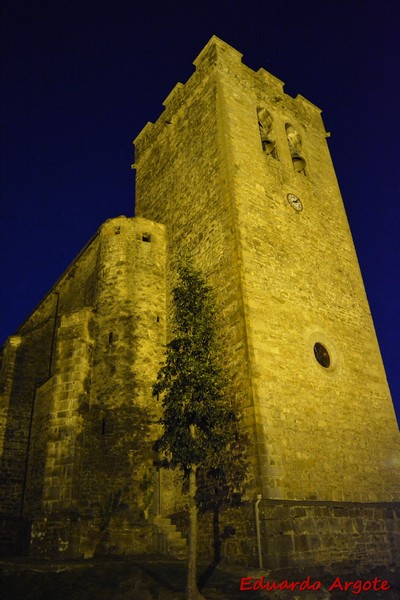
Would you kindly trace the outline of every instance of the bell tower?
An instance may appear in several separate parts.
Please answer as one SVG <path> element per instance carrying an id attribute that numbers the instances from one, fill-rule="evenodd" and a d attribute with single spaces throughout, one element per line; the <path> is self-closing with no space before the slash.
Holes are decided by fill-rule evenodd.
<path id="1" fill-rule="evenodd" d="M 395 559 L 393 519 L 399 508 L 399 432 L 352 239 L 328 147 L 320 109 L 301 96 L 293 98 L 283 92 L 283 83 L 263 69 L 255 72 L 242 63 L 240 53 L 214 36 L 195 60 L 196 71 L 185 85 L 177 84 L 164 102 L 165 110 L 155 124 L 147 124 L 135 141 L 137 177 L 137 215 L 165 224 L 170 260 L 180 248 L 189 248 L 217 292 L 221 308 L 229 368 L 240 392 L 245 421 L 253 442 L 251 453 L 254 476 L 254 497 L 261 494 L 263 526 L 262 551 L 271 566 L 327 564 L 353 559 L 379 564 Z M 371 534 L 377 522 L 379 533 Z"/>

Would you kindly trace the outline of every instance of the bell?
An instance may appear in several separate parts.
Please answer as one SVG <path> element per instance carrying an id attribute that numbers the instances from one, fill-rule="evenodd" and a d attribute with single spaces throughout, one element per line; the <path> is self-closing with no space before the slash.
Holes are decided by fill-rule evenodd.
<path id="1" fill-rule="evenodd" d="M 296 172 L 300 172 L 304 170 L 306 165 L 306 162 L 301 156 L 297 155 L 293 155 L 292 158 L 293 165 L 294 169 Z"/>
<path id="2" fill-rule="evenodd" d="M 268 155 L 269 155 L 274 151 L 275 147 L 275 142 L 272 141 L 272 140 L 265 138 L 264 140 L 262 137 L 262 143 L 263 151 Z"/>

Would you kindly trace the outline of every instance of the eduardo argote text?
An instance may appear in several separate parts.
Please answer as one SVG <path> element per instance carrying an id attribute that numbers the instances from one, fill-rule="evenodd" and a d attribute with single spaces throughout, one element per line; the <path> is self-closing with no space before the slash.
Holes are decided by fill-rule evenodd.
<path id="1" fill-rule="evenodd" d="M 291 581 L 287 580 L 277 581 L 269 581 L 263 576 L 258 578 L 250 577 L 242 577 L 240 585 L 240 591 L 245 591 L 264 590 L 268 591 L 279 590 L 297 590 L 301 591 L 310 590 L 318 590 L 323 586 L 322 582 L 318 580 L 312 581 L 310 575 L 301 581 Z M 377 577 L 363 580 L 359 579 L 352 581 L 336 577 L 332 583 L 328 586 L 328 591 L 347 591 L 357 595 L 364 591 L 387 591 L 391 587 L 388 580 L 382 580 Z"/>

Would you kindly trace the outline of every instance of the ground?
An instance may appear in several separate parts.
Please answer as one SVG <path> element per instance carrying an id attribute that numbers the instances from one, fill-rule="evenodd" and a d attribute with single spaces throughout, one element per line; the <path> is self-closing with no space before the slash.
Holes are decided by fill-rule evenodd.
<path id="1" fill-rule="evenodd" d="M 83 561 L 36 561 L 27 558 L 13 559 L 4 559 L 0 561 L 0 587 L 2 600 L 93 600 L 185 600 L 184 594 L 186 573 L 185 563 L 156 556 L 147 557 L 107 558 L 99 558 Z M 321 578 L 326 585 L 318 591 L 281 591 L 267 592 L 239 591 L 241 577 L 258 577 L 262 573 L 231 565 L 225 564 L 214 573 L 203 591 L 204 597 L 208 600 L 256 600 L 264 598 L 270 600 L 347 600 L 351 599 L 372 600 L 398 600 L 400 596 L 399 578 L 392 571 L 372 573 L 370 577 L 388 578 L 391 584 L 391 590 L 378 592 L 374 591 L 356 594 L 349 591 L 339 591 L 328 593 L 327 588 L 338 574 Z M 287 579 L 294 579 L 282 573 L 267 573 L 268 581 Z M 356 578 L 342 574 L 342 581 Z M 299 574 L 298 579 L 304 576 Z"/>

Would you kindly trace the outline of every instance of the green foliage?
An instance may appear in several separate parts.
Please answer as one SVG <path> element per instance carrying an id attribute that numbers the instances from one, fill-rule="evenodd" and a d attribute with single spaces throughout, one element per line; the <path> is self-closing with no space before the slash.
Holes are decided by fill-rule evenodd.
<path id="1" fill-rule="evenodd" d="M 215 452 L 214 449 L 210 449 L 206 458 L 197 471 L 197 485 L 196 502 L 201 512 L 212 510 L 218 510 L 224 505 L 233 505 L 240 501 L 244 490 L 244 484 L 248 467 L 246 452 L 248 441 L 247 435 L 240 430 L 239 422 L 235 420 L 225 424 L 224 431 L 225 446 L 222 452 Z"/>
<path id="2" fill-rule="evenodd" d="M 219 364 L 216 337 L 216 305 L 211 289 L 205 282 L 200 272 L 195 269 L 190 258 L 181 261 L 178 267 L 178 282 L 173 291 L 173 339 L 167 344 L 165 365 L 159 371 L 158 378 L 153 390 L 154 394 L 161 397 L 164 410 L 161 422 L 164 431 L 153 447 L 163 456 L 156 463 L 158 467 L 169 468 L 180 468 L 187 477 L 193 465 L 207 464 L 211 466 L 225 448 L 235 444 L 232 436 L 237 435 L 237 416 L 226 396 L 227 383 L 225 373 Z"/>
<path id="3" fill-rule="evenodd" d="M 245 473 L 245 461 L 243 451 L 244 437 L 240 435 L 237 417 L 227 391 L 228 387 L 225 373 L 221 366 L 217 348 L 216 305 L 211 289 L 205 282 L 200 272 L 195 269 L 191 259 L 181 260 L 178 269 L 178 282 L 173 291 L 173 337 L 167 346 L 165 363 L 161 368 L 152 392 L 158 397 L 162 396 L 163 414 L 160 422 L 163 426 L 163 433 L 153 446 L 162 457 L 154 463 L 160 468 L 180 468 L 188 485 L 189 505 L 189 537 L 187 599 L 201 598 L 196 581 L 197 529 L 197 513 L 199 508 L 213 510 L 214 560 L 210 567 L 198 583 L 202 586 L 221 558 L 221 545 L 225 534 L 221 535 L 219 523 L 219 510 L 242 481 Z"/>

